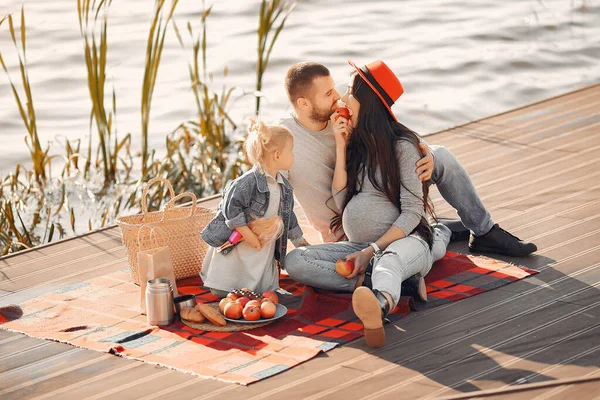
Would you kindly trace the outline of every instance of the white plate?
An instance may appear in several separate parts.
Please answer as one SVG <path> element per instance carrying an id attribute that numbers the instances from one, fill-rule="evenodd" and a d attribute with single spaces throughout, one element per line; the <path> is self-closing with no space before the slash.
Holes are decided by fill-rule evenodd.
<path id="1" fill-rule="evenodd" d="M 247 324 L 254 324 L 267 322 L 276 320 L 286 315 L 287 311 L 287 307 L 280 304 L 276 304 L 276 312 L 274 317 L 266 319 L 261 318 L 261 319 L 254 321 L 249 321 L 244 319 L 243 317 L 239 319 L 232 319 L 227 317 L 223 315 L 225 320 L 236 323 Z"/>

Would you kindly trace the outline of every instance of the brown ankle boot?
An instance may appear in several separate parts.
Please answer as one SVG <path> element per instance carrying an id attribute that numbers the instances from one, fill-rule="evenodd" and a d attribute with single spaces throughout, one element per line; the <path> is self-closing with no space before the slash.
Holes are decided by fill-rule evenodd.
<path id="1" fill-rule="evenodd" d="M 369 347 L 382 347 L 385 343 L 385 332 L 383 326 L 383 319 L 388 313 L 390 309 L 390 305 L 385 297 L 380 291 L 362 286 L 357 288 L 353 293 L 352 299 L 353 309 L 355 313 L 362 323 L 364 328 L 364 333 L 366 342 Z"/>

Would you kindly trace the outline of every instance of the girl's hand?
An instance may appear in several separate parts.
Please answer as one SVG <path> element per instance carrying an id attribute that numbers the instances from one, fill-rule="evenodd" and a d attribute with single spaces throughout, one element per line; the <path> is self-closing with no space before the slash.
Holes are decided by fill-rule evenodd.
<path id="1" fill-rule="evenodd" d="M 246 243 L 257 250 L 261 250 L 261 245 L 259 240 L 257 236 L 252 231 L 248 226 L 243 226 L 235 228 L 240 232 L 240 233 Z"/>
<path id="2" fill-rule="evenodd" d="M 354 263 L 354 269 L 352 273 L 345 278 L 350 279 L 356 278 L 355 277 L 360 274 L 364 274 L 369 263 L 373 255 L 374 249 L 370 246 L 363 250 L 352 253 L 346 256 L 346 260 L 352 260 Z"/>
<path id="3" fill-rule="evenodd" d="M 341 145 L 345 147 L 347 142 L 349 129 L 348 120 L 345 118 L 340 116 L 338 111 L 337 111 L 331 115 L 330 120 L 335 136 L 336 144 Z"/>
<path id="4" fill-rule="evenodd" d="M 260 250 L 261 248 L 260 240 L 258 238 L 254 233 L 252 233 L 244 237 L 244 241 L 246 241 L 246 243 L 257 250 Z"/>

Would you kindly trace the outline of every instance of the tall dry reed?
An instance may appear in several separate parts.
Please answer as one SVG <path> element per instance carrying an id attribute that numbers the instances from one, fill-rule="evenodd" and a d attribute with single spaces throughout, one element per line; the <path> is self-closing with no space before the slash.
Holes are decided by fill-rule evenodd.
<path id="1" fill-rule="evenodd" d="M 127 135 L 119 142 L 114 127 L 114 119 L 116 115 L 116 95 L 113 87 L 112 96 L 112 111 L 107 111 L 105 105 L 105 92 L 108 43 L 107 39 L 108 13 L 112 0 L 103 0 L 98 3 L 94 0 L 77 0 L 77 10 L 80 32 L 84 42 L 84 53 L 87 71 L 88 90 L 92 106 L 90 117 L 90 129 L 95 121 L 99 142 L 95 165 L 102 169 L 104 178 L 104 188 L 117 181 L 119 156 L 120 151 L 131 143 L 131 134 Z M 89 149 L 83 175 L 88 176 L 91 163 L 91 135 Z M 131 170 L 130 166 L 124 164 L 125 170 Z"/>
<path id="2" fill-rule="evenodd" d="M 49 148 L 42 149 L 38 134 L 37 122 L 27 66 L 25 10 L 23 6 L 21 12 L 20 35 L 20 41 L 17 40 L 13 18 L 11 14 L 4 17 L 2 21 L 8 20 L 10 35 L 16 50 L 19 64 L 21 82 L 24 93 L 20 95 L 13 81 L 0 50 L 0 62 L 9 80 L 13 95 L 23 122 L 27 131 L 26 144 L 29 150 L 32 163 L 35 175 L 36 182 L 41 186 L 46 181 L 46 165 L 48 161 L 48 154 Z M 25 101 L 23 101 L 21 96 L 25 96 Z"/>
<path id="3" fill-rule="evenodd" d="M 260 110 L 260 103 L 261 99 L 260 92 L 262 88 L 262 83 L 263 77 L 268 67 L 269 60 L 274 46 L 277 39 L 284 27 L 286 21 L 296 5 L 296 1 L 288 0 L 262 0 L 259 15 L 259 23 L 257 31 L 258 43 L 258 55 L 256 67 L 256 89 L 257 93 L 255 110 L 257 115 Z M 281 21 L 277 27 L 275 26 L 279 19 Z"/>
<path id="4" fill-rule="evenodd" d="M 145 67 L 142 88 L 141 110 L 142 158 L 142 179 L 148 178 L 148 161 L 154 158 L 154 152 L 149 155 L 148 148 L 148 140 L 150 116 L 152 98 L 163 50 L 166 31 L 169 23 L 172 19 L 178 0 L 172 0 L 170 8 L 166 17 L 163 16 L 163 9 L 167 0 L 155 0 L 154 15 L 151 25 L 147 41 Z"/>

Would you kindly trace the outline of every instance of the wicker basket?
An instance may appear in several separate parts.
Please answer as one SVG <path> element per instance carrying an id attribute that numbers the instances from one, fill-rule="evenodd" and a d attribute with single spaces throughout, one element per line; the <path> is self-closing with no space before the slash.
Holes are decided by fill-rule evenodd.
<path id="1" fill-rule="evenodd" d="M 159 242 L 160 245 L 168 245 L 170 250 L 174 272 L 176 280 L 199 275 L 208 246 L 200 237 L 200 231 L 214 218 L 214 211 L 196 205 L 197 198 L 192 192 L 186 192 L 174 197 L 173 189 L 169 181 L 163 178 L 158 177 L 151 180 L 145 185 L 142 199 L 141 214 L 117 217 L 116 223 L 120 226 L 122 234 L 122 242 L 126 249 L 132 282 L 140 284 L 138 269 L 138 253 L 141 249 L 146 249 L 156 244 L 157 240 L 152 235 L 153 229 L 140 229 L 144 226 L 151 228 L 159 228 L 164 234 Z M 150 186 L 159 181 L 167 185 L 172 199 L 165 206 L 163 211 L 147 212 L 147 193 Z M 191 206 L 181 207 L 175 207 L 175 201 L 188 196 L 193 200 Z"/>

